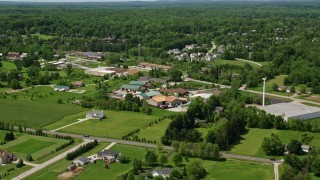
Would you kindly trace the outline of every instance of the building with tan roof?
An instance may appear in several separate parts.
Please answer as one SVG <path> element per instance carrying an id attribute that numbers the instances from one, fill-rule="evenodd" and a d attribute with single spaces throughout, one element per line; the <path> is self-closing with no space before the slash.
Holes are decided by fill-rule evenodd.
<path id="1" fill-rule="evenodd" d="M 168 96 L 158 95 L 151 98 L 152 99 L 147 100 L 148 104 L 152 106 L 164 108 L 169 107 L 176 107 L 182 104 L 183 102 L 183 100 L 178 99 L 172 96 Z"/>

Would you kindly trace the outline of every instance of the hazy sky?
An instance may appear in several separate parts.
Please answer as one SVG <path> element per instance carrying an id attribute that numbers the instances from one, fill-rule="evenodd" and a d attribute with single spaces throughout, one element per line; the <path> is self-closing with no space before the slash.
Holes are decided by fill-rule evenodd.
<path id="1" fill-rule="evenodd" d="M 21 2 L 119 2 L 136 1 L 157 1 L 155 0 L 0 0 L 0 2 L 3 1 Z"/>

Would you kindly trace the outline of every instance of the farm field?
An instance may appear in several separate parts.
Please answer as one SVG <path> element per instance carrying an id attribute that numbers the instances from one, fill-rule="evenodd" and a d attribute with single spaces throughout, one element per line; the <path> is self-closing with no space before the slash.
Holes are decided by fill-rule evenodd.
<path id="1" fill-rule="evenodd" d="M 265 129 L 257 129 L 253 128 L 255 129 L 249 129 L 248 133 L 242 136 L 242 140 L 240 140 L 239 144 L 235 145 L 234 146 L 229 153 L 245 155 L 250 156 L 263 157 L 267 158 L 271 156 L 269 156 L 265 155 L 261 146 L 264 137 L 270 137 L 271 133 L 274 133 L 278 135 L 280 139 L 283 143 L 287 143 L 292 139 L 301 140 L 301 135 L 305 132 L 287 130 Z M 310 133 L 310 135 L 314 137 L 311 143 L 310 142 L 310 146 L 314 146 L 319 147 L 320 141 L 320 134 L 318 133 Z"/>
<path id="2" fill-rule="evenodd" d="M 31 154 L 36 163 L 42 162 L 46 160 L 52 156 L 49 156 L 38 161 L 37 162 L 37 157 L 44 155 L 42 154 L 47 154 L 54 150 L 61 145 L 69 141 L 66 140 L 47 137 L 37 136 L 25 134 L 18 134 L 14 136 L 16 137 L 16 139 L 7 143 L 3 145 L 1 145 L 1 149 L 15 154 L 20 158 L 25 159 L 27 155 L 27 154 Z M 0 131 L 2 135 L 6 131 Z M 58 154 L 56 153 L 52 155 L 55 156 Z"/>
<path id="3" fill-rule="evenodd" d="M 85 171 L 75 178 L 75 179 L 79 180 L 86 179 L 91 179 L 98 180 L 103 179 L 106 177 L 111 180 L 115 179 L 119 176 L 129 171 L 132 167 L 132 163 L 134 159 L 144 159 L 144 157 L 146 153 L 146 149 L 142 148 L 129 146 L 121 145 L 116 145 L 111 148 L 111 149 L 119 152 L 124 156 L 126 156 L 130 158 L 131 162 L 126 164 L 122 164 L 119 162 L 112 164 L 109 169 L 105 169 L 102 162 L 100 161 L 99 161 L 95 164 L 89 164 L 86 168 L 86 169 L 90 169 L 90 171 Z"/>
<path id="4" fill-rule="evenodd" d="M 2 175 L 6 173 L 9 174 L 3 179 L 11 179 L 21 174 L 26 171 L 27 171 L 33 167 L 25 165 L 24 166 L 20 168 L 16 168 L 16 164 L 11 163 L 13 164 L 9 164 L 2 166 L 0 166 L 0 175 Z"/>
<path id="5" fill-rule="evenodd" d="M 125 135 L 126 135 L 130 132 L 144 127 L 148 124 L 156 120 L 160 117 L 156 115 L 147 115 L 140 112 L 117 111 L 113 111 L 107 110 L 105 113 L 106 118 L 102 120 L 90 120 L 77 124 L 73 125 L 61 130 L 63 132 L 78 134 L 88 134 L 92 136 L 96 136 L 113 138 L 120 139 Z"/>
<path id="6" fill-rule="evenodd" d="M 157 141 L 155 142 L 159 143 L 161 142 L 161 138 L 165 133 L 165 132 L 171 121 L 170 119 L 164 119 L 164 120 L 157 124 L 154 124 L 150 127 L 148 127 L 141 129 L 139 133 L 133 134 L 136 135 L 141 139 L 145 138 L 146 140 Z"/>
<path id="7" fill-rule="evenodd" d="M 26 179 L 31 180 L 37 179 L 40 180 L 46 180 L 57 179 L 57 176 L 62 172 L 66 170 L 67 170 L 67 168 L 72 162 L 65 159 L 64 159 L 50 165 L 45 168 L 26 178 Z M 99 151 L 105 148 L 110 144 L 108 143 L 99 143 L 97 147 L 81 155 L 81 157 L 87 157 L 91 155 L 95 154 Z"/>
<path id="8" fill-rule="evenodd" d="M 16 99 L 11 97 L 10 96 L 4 99 L 1 99 L 0 108 L 3 114 L 2 115 L 1 121 L 5 123 L 8 122 L 34 128 L 40 128 L 52 123 L 61 119 L 65 116 L 74 114 L 87 110 L 75 105 L 71 105 L 72 101 L 77 98 L 81 97 L 84 94 L 79 94 L 68 92 L 58 92 L 54 91 L 51 87 L 42 86 L 29 89 L 16 94 L 17 95 Z M 57 100 L 62 98 L 63 104 L 58 104 Z"/>

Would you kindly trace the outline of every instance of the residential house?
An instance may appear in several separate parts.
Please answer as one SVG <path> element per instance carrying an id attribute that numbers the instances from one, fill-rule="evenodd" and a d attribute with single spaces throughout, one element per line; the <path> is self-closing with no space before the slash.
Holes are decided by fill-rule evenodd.
<path id="1" fill-rule="evenodd" d="M 55 91 L 65 91 L 63 92 L 68 91 L 70 90 L 70 87 L 61 85 L 57 85 L 53 87 Z"/>
<path id="2" fill-rule="evenodd" d="M 82 52 L 80 55 L 84 56 L 89 59 L 94 59 L 99 60 L 103 59 L 106 55 L 106 54 L 99 52 Z"/>
<path id="3" fill-rule="evenodd" d="M 148 83 L 150 82 L 146 81 L 131 81 L 130 80 L 129 85 L 138 85 L 144 87 L 148 87 L 149 86 Z"/>
<path id="4" fill-rule="evenodd" d="M 184 101 L 176 98 L 172 96 L 168 96 L 158 95 L 151 98 L 152 99 L 147 100 L 148 104 L 151 104 L 149 105 L 162 108 L 169 107 L 176 107 L 182 104 L 183 102 L 184 104 Z"/>
<path id="5" fill-rule="evenodd" d="M 2 150 L 0 150 L 0 165 L 3 164 L 8 164 L 12 162 L 12 161 L 16 161 L 17 160 L 16 156 L 12 153 L 9 153 Z"/>
<path id="6" fill-rule="evenodd" d="M 112 70 L 112 67 L 96 67 L 98 68 L 89 69 L 85 71 L 85 73 L 93 76 L 103 76 L 107 75 L 111 77 L 112 76 L 116 75 L 116 71 Z"/>
<path id="7" fill-rule="evenodd" d="M 179 97 L 184 97 L 188 95 L 188 90 L 182 88 L 170 89 L 164 88 L 160 88 L 159 91 L 160 93 L 164 95 L 164 94 L 167 95 L 173 95 Z"/>
<path id="8" fill-rule="evenodd" d="M 163 79 L 159 78 L 150 78 L 149 81 L 151 83 L 158 83 L 165 84 L 171 81 L 169 80 L 171 79 L 167 78 Z"/>
<path id="9" fill-rule="evenodd" d="M 81 157 L 73 161 L 73 165 L 74 164 L 78 166 L 84 166 L 84 165 L 89 163 L 90 161 L 90 159 L 85 157 Z"/>
<path id="10" fill-rule="evenodd" d="M 174 49 L 170 50 L 166 53 L 173 55 L 177 55 L 181 54 L 181 51 L 178 49 Z"/>
<path id="11" fill-rule="evenodd" d="M 223 54 L 225 50 L 225 46 L 224 45 L 220 45 L 217 47 L 217 51 L 219 54 Z"/>
<path id="12" fill-rule="evenodd" d="M 86 118 L 95 119 L 102 119 L 104 117 L 104 113 L 102 109 L 102 111 L 96 110 L 94 110 L 86 114 Z"/>
<path id="13" fill-rule="evenodd" d="M 308 153 L 310 149 L 310 146 L 308 145 L 301 145 L 302 151 L 306 153 Z"/>
<path id="14" fill-rule="evenodd" d="M 153 177 L 160 176 L 164 177 L 165 178 L 169 178 L 170 175 L 172 171 L 172 168 L 164 168 L 162 169 L 157 169 L 152 172 Z"/>
<path id="15" fill-rule="evenodd" d="M 71 83 L 75 86 L 73 87 L 82 87 L 86 85 L 82 82 L 84 81 L 76 81 Z"/>
<path id="16" fill-rule="evenodd" d="M 146 76 L 142 76 L 140 77 L 139 77 L 138 81 L 149 81 L 150 79 L 150 77 Z"/>
<path id="17" fill-rule="evenodd" d="M 135 93 L 139 91 L 144 91 L 145 88 L 141 87 L 143 86 L 137 85 L 125 84 L 123 85 L 122 85 L 120 89 L 121 89 L 121 91 L 131 92 Z"/>
<path id="18" fill-rule="evenodd" d="M 195 61 L 199 59 L 197 58 L 199 58 L 197 53 L 191 53 L 190 55 L 190 59 L 191 61 Z"/>
<path id="19" fill-rule="evenodd" d="M 28 55 L 28 53 L 22 53 L 20 56 L 20 58 L 21 60 L 27 57 Z"/>
<path id="20" fill-rule="evenodd" d="M 120 158 L 121 154 L 119 152 L 112 150 L 104 150 L 97 153 L 97 159 L 107 160 L 105 159 L 107 159 L 113 162 L 114 162 Z"/>
<path id="21" fill-rule="evenodd" d="M 212 54 L 209 53 L 208 52 L 204 58 L 204 60 L 209 61 L 213 61 L 213 59 L 214 59 Z"/>
<path id="22" fill-rule="evenodd" d="M 9 52 L 7 55 L 7 59 L 11 61 L 12 61 L 16 60 L 20 58 L 20 53 L 16 52 Z"/>
<path id="23" fill-rule="evenodd" d="M 281 85 L 279 86 L 278 87 L 278 91 L 286 92 L 287 93 L 291 93 L 291 87 L 286 86 L 282 85 Z"/>

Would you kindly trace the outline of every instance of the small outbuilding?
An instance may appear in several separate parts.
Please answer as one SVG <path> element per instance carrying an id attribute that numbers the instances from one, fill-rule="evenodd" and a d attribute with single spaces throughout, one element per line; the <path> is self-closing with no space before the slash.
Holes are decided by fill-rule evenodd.
<path id="1" fill-rule="evenodd" d="M 63 91 L 63 92 L 71 90 L 70 89 L 70 87 L 61 85 L 57 85 L 53 87 L 55 91 Z"/>
<path id="2" fill-rule="evenodd" d="M 90 161 L 90 159 L 85 157 L 80 157 L 80 158 L 73 161 L 73 165 L 74 164 L 78 166 L 84 166 L 84 165 L 89 163 Z"/>
<path id="3" fill-rule="evenodd" d="M 157 169 L 152 172 L 153 177 L 160 176 L 164 177 L 165 178 L 169 178 L 170 175 L 172 171 L 172 168 L 164 168 L 162 169 Z"/>
<path id="4" fill-rule="evenodd" d="M 303 152 L 308 153 L 310 149 L 310 146 L 306 145 L 302 145 L 301 147 Z"/>

